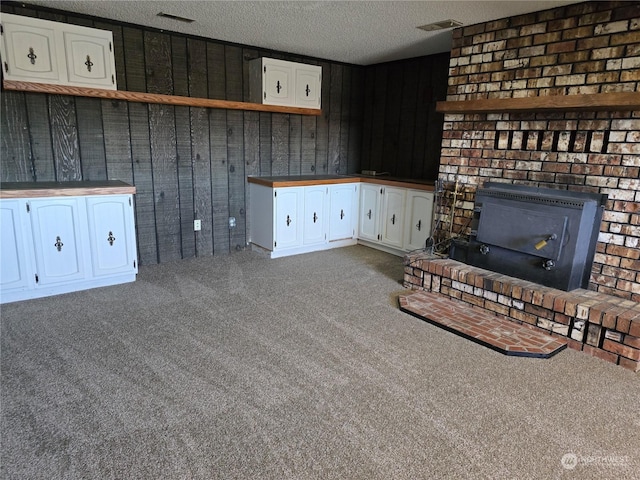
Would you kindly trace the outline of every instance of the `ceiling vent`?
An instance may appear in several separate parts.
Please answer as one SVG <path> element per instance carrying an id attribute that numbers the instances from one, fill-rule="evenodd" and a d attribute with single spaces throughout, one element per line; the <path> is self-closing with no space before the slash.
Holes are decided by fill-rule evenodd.
<path id="1" fill-rule="evenodd" d="M 195 20 L 184 17 L 179 16 L 168 13 L 161 12 L 157 14 L 157 16 L 166 18 L 186 23 L 193 23 Z"/>
<path id="2" fill-rule="evenodd" d="M 446 29 L 451 28 L 458 27 L 463 25 L 463 23 L 452 19 L 442 21 L 433 23 L 417 27 L 417 28 L 428 32 L 433 31 Z"/>

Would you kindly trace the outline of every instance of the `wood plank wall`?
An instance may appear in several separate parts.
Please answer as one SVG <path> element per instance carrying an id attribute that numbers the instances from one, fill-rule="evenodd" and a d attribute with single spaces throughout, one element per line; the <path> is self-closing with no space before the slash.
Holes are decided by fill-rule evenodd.
<path id="1" fill-rule="evenodd" d="M 362 134 L 361 169 L 373 170 L 404 178 L 436 180 L 438 172 L 444 115 L 435 112 L 435 102 L 446 99 L 449 60 L 449 52 L 406 60 L 375 65 L 366 68 L 364 88 L 364 112 Z"/>
<path id="2" fill-rule="evenodd" d="M 159 31 L 5 1 L 0 6 L 4 12 L 111 30 L 114 36 L 118 89 L 242 101 L 248 101 L 248 60 L 265 56 L 322 65 L 322 116 L 308 116 L 161 105 L 6 91 L 2 91 L 0 181 L 61 181 L 119 179 L 136 185 L 136 216 L 139 263 L 144 265 L 203 255 L 225 254 L 246 247 L 249 225 L 247 175 L 353 174 L 364 168 L 389 171 L 406 177 L 435 179 L 437 175 L 442 118 L 434 118 L 437 87 L 433 83 L 440 80 L 445 91 L 448 63 L 428 57 L 379 66 L 365 67 L 323 61 Z M 202 219 L 202 231 L 193 232 L 193 219 Z M 230 215 L 236 218 L 236 228 L 228 228 Z M 399 82 L 399 88 L 386 88 Z"/>

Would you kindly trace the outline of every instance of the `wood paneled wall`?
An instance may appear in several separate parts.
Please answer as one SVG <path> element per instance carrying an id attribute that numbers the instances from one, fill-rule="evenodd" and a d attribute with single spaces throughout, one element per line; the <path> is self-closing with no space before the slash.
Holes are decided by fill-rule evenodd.
<path id="1" fill-rule="evenodd" d="M 117 179 L 136 185 L 136 220 L 140 264 L 150 264 L 197 256 L 221 254 L 245 247 L 249 228 L 247 175 L 347 174 L 370 168 L 412 178 L 436 178 L 439 155 L 429 155 L 431 138 L 439 150 L 442 125 L 433 120 L 437 79 L 446 91 L 447 64 L 436 74 L 432 57 L 380 66 L 364 67 L 328 62 L 95 19 L 3 1 L 1 9 L 5 12 L 111 30 L 114 36 L 118 89 L 242 101 L 248 101 L 248 60 L 265 56 L 322 65 L 322 116 L 309 116 L 158 105 L 8 91 L 2 91 L 0 181 L 60 181 Z M 193 232 L 193 219 L 202 219 L 202 231 Z M 386 87 L 400 80 L 402 94 Z M 230 215 L 236 218 L 236 228 L 228 228 Z"/>
<path id="2" fill-rule="evenodd" d="M 361 168 L 381 172 L 387 172 L 391 175 L 406 178 L 434 180 L 438 177 L 443 121 L 443 115 L 435 112 L 435 102 L 446 99 L 449 61 L 449 53 L 444 53 L 401 61 L 370 66 L 365 70 L 363 139 L 361 157 Z"/>

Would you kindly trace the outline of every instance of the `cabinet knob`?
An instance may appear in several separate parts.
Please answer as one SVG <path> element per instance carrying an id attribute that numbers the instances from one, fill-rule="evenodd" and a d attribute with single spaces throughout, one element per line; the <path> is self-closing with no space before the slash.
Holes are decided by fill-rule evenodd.
<path id="1" fill-rule="evenodd" d="M 29 47 L 29 52 L 27 56 L 29 59 L 31 64 L 35 66 L 37 55 L 35 55 L 34 50 L 32 47 Z"/>
<path id="2" fill-rule="evenodd" d="M 372 211 L 370 208 L 367 214 L 367 216 L 370 220 L 372 216 Z"/>
<path id="3" fill-rule="evenodd" d="M 278 94 L 279 94 L 281 89 L 282 89 L 282 87 L 279 81 L 277 81 L 276 88 Z"/>
<path id="4" fill-rule="evenodd" d="M 307 84 L 306 87 L 305 92 L 307 97 L 309 96 L 311 89 L 310 91 L 309 84 Z"/>
<path id="5" fill-rule="evenodd" d="M 291 220 L 289 215 L 287 215 L 286 221 L 286 225 L 289 226 L 292 220 Z"/>
<path id="6" fill-rule="evenodd" d="M 313 222 L 316 223 L 318 218 L 316 212 L 314 212 L 313 215 Z"/>
<path id="7" fill-rule="evenodd" d="M 345 215 L 343 209 L 341 209 L 340 218 L 341 219 L 343 219 Z"/>
<path id="8" fill-rule="evenodd" d="M 421 221 L 420 219 L 416 225 L 417 230 L 420 231 L 421 229 Z"/>
<path id="9" fill-rule="evenodd" d="M 91 69 L 94 64 L 92 63 L 89 55 L 87 55 L 86 58 L 86 62 L 84 63 L 87 68 L 88 72 L 91 72 Z"/>
<path id="10" fill-rule="evenodd" d="M 113 235 L 112 231 L 109 231 L 109 234 L 107 239 L 111 247 L 114 243 L 116 239 Z"/>
<path id="11" fill-rule="evenodd" d="M 62 248 L 64 245 L 61 241 L 60 235 L 56 237 L 56 242 L 54 245 L 59 253 L 60 251 L 61 253 Z"/>
<path id="12" fill-rule="evenodd" d="M 395 225 L 395 222 L 396 216 L 397 215 L 393 214 L 391 219 L 392 225 Z"/>

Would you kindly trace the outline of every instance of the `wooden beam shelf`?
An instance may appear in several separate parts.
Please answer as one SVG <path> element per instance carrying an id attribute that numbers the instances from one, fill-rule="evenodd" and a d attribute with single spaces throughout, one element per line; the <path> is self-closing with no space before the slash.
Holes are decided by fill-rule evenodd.
<path id="1" fill-rule="evenodd" d="M 3 80 L 3 89 L 17 91 L 98 98 L 109 100 L 122 100 L 132 102 L 181 106 L 253 111 L 321 116 L 322 110 L 306 108 L 259 104 L 255 103 L 210 99 L 150 93 L 100 89 L 39 83 Z"/>
<path id="2" fill-rule="evenodd" d="M 541 112 L 584 111 L 619 111 L 640 110 L 640 92 L 615 92 L 611 93 L 568 95 L 562 95 L 512 98 L 481 99 L 461 101 L 441 101 L 436 103 L 436 111 L 443 113 L 496 113 Z"/>

